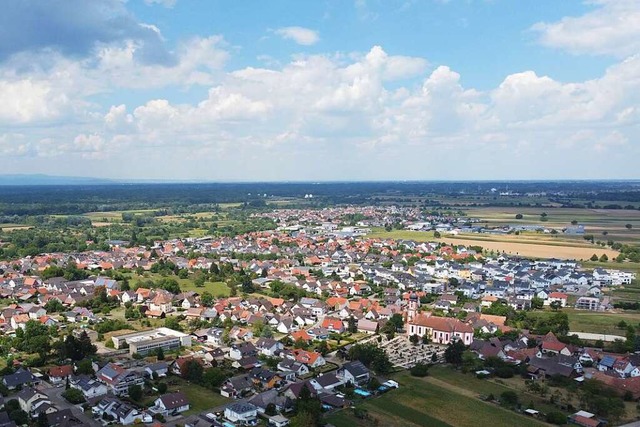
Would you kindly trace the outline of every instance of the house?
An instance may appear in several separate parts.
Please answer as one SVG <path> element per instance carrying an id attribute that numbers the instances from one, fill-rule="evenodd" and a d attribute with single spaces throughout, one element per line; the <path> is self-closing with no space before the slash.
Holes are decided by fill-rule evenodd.
<path id="1" fill-rule="evenodd" d="M 35 385 L 39 384 L 39 380 L 28 370 L 20 368 L 12 374 L 6 375 L 2 377 L 2 382 L 9 390 L 13 390 L 19 387 L 27 385 Z"/>
<path id="2" fill-rule="evenodd" d="M 66 381 L 73 373 L 73 365 L 64 365 L 62 366 L 58 366 L 54 367 L 49 370 L 49 381 L 53 384 L 58 384 Z"/>
<path id="3" fill-rule="evenodd" d="M 46 424 L 50 427 L 55 427 L 62 426 L 67 427 L 78 426 L 82 426 L 83 424 L 72 412 L 70 408 L 66 408 L 59 411 L 53 412 L 46 415 Z"/>
<path id="4" fill-rule="evenodd" d="M 256 356 L 258 351 L 254 344 L 250 342 L 245 342 L 238 344 L 233 344 L 230 349 L 229 353 L 229 357 L 234 360 L 239 360 L 247 357 Z"/>
<path id="5" fill-rule="evenodd" d="M 110 416 L 120 424 L 127 425 L 137 423 L 148 423 L 152 421 L 151 415 L 140 413 L 137 409 L 128 403 L 123 402 L 116 397 L 106 397 L 99 401 L 96 405 L 92 407 L 92 414 L 102 417 L 106 415 Z"/>
<path id="6" fill-rule="evenodd" d="M 154 406 L 150 410 L 155 413 L 160 413 L 166 415 L 174 415 L 189 410 L 190 405 L 185 395 L 179 392 L 165 394 L 154 401 Z"/>
<path id="7" fill-rule="evenodd" d="M 331 332 L 339 333 L 343 333 L 345 331 L 345 327 L 343 321 L 339 319 L 329 317 L 325 317 L 322 322 L 321 326 Z"/>
<path id="8" fill-rule="evenodd" d="M 242 396 L 249 392 L 253 389 L 254 383 L 252 379 L 247 375 L 237 375 L 239 376 L 232 377 L 226 380 L 222 386 L 220 392 L 222 396 L 232 398 L 237 398 Z"/>
<path id="9" fill-rule="evenodd" d="M 75 388 L 81 391 L 87 400 L 93 399 L 100 396 L 106 395 L 108 391 L 107 385 L 85 375 L 80 375 L 82 376 L 71 377 L 69 381 L 70 387 Z"/>
<path id="10" fill-rule="evenodd" d="M 551 292 L 548 296 L 548 297 L 544 302 L 545 305 L 550 305 L 555 302 L 560 304 L 561 307 L 566 307 L 568 297 L 567 294 L 562 293 L 558 292 Z"/>
<path id="11" fill-rule="evenodd" d="M 270 338 L 259 338 L 255 345 L 256 349 L 263 355 L 272 357 L 279 353 L 284 347 L 282 343 L 274 339 Z"/>
<path id="12" fill-rule="evenodd" d="M 109 363 L 98 371 L 96 375 L 97 379 L 107 385 L 107 386 L 116 396 L 124 396 L 128 395 L 129 387 L 136 385 L 143 386 L 144 382 L 144 378 L 136 372 L 132 371 L 128 371 L 122 367 L 113 363 Z"/>
<path id="13" fill-rule="evenodd" d="M 277 367 L 279 371 L 286 372 L 294 372 L 296 376 L 300 377 L 309 374 L 309 369 L 307 365 L 288 358 L 286 358 L 278 363 Z"/>
<path id="14" fill-rule="evenodd" d="M 319 353 L 314 351 L 308 351 L 301 349 L 294 349 L 287 354 L 287 358 L 292 358 L 296 361 L 307 365 L 312 368 L 316 368 L 322 366 L 326 364 L 324 357 Z"/>
<path id="15" fill-rule="evenodd" d="M 253 404 L 247 403 L 235 403 L 226 407 L 224 413 L 224 417 L 229 421 L 233 423 L 248 424 L 252 424 L 256 421 L 257 415 L 257 408 Z"/>
<path id="16" fill-rule="evenodd" d="M 584 296 L 579 298 L 578 298 L 575 304 L 575 309 L 585 310 L 598 311 L 602 309 L 599 297 L 588 297 Z"/>
<path id="17" fill-rule="evenodd" d="M 370 373 L 368 369 L 359 361 L 353 361 L 343 365 L 337 372 L 337 377 L 343 380 L 345 383 L 350 382 L 355 385 L 362 385 L 368 383 L 370 377 Z"/>
<path id="18" fill-rule="evenodd" d="M 163 361 L 159 361 L 159 362 L 147 365 L 144 370 L 147 375 L 152 378 L 155 376 L 159 377 L 163 377 L 167 375 L 169 367 L 167 363 Z"/>
<path id="19" fill-rule="evenodd" d="M 365 318 L 362 318 L 358 320 L 357 324 L 357 328 L 358 332 L 363 332 L 367 334 L 374 334 L 378 332 L 378 328 L 379 328 L 378 322 L 369 320 Z"/>
<path id="20" fill-rule="evenodd" d="M 48 396 L 33 388 L 29 387 L 24 387 L 17 395 L 17 399 L 21 409 L 28 414 L 34 413 L 37 408 L 46 403 L 46 404 L 51 405 L 51 403 Z"/>
<path id="21" fill-rule="evenodd" d="M 345 383 L 345 381 L 337 376 L 335 373 L 331 372 L 319 376 L 311 380 L 312 385 L 318 390 L 324 389 L 325 390 L 332 390 L 337 387 Z"/>

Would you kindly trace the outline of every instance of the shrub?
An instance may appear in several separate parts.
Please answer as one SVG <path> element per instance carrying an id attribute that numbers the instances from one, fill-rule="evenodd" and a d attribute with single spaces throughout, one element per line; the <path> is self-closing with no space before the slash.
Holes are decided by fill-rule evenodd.
<path id="1" fill-rule="evenodd" d="M 519 400 L 517 393 L 513 391 L 503 391 L 505 392 L 501 393 L 500 400 L 502 405 L 505 406 L 510 407 L 514 407 L 518 404 Z"/>
<path id="2" fill-rule="evenodd" d="M 559 425 L 563 425 L 566 424 L 567 420 L 566 416 L 562 413 L 558 411 L 552 411 L 546 414 L 546 421 L 551 424 Z"/>
<path id="3" fill-rule="evenodd" d="M 510 378 L 514 376 L 514 374 L 513 369 L 507 366 L 502 367 L 498 368 L 495 371 L 495 375 L 500 378 Z"/>
<path id="4" fill-rule="evenodd" d="M 410 369 L 410 373 L 412 376 L 419 377 L 424 377 L 428 375 L 428 365 L 427 365 L 423 363 L 418 363 Z"/>

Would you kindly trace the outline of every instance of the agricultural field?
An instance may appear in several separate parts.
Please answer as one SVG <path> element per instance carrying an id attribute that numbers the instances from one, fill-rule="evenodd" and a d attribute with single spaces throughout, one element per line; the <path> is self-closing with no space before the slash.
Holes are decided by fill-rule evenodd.
<path id="1" fill-rule="evenodd" d="M 374 227 L 371 232 L 366 235 L 367 238 L 391 239 L 398 240 L 430 241 L 435 241 L 434 234 L 433 232 L 428 232 L 405 230 L 397 230 L 387 231 L 381 227 Z"/>
<path id="2" fill-rule="evenodd" d="M 513 225 L 538 225 L 556 228 L 565 228 L 570 226 L 573 220 L 585 226 L 585 234 L 593 234 L 596 240 L 612 240 L 623 243 L 630 242 L 640 242 L 640 211 L 636 210 L 608 209 L 549 208 L 539 207 L 483 207 L 481 208 L 469 208 L 464 211 L 468 216 L 481 219 L 481 223 L 490 226 Z M 582 240 L 582 236 L 563 236 L 564 238 Z M 546 221 L 541 221 L 542 213 L 547 213 Z M 523 219 L 515 219 L 516 214 L 523 214 Z M 626 224 L 632 224 L 631 230 L 626 228 Z"/>
<path id="3" fill-rule="evenodd" d="M 518 425 L 525 427 L 546 425 L 534 419 L 519 414 L 491 403 L 480 400 L 478 396 L 490 393 L 497 395 L 504 391 L 513 389 L 502 385 L 481 380 L 452 371 L 447 373 L 447 368 L 434 367 L 430 377 L 416 379 L 405 372 L 396 375 L 394 379 L 400 383 L 400 388 L 389 392 L 381 397 L 365 401 L 356 407 L 366 410 L 379 426 L 444 426 L 474 427 L 481 425 L 491 425 L 495 427 Z M 372 425 L 372 420 L 361 420 L 355 417 L 352 410 L 343 410 L 328 417 L 327 421 L 339 427 Z M 536 397 L 521 393 L 521 401 L 528 402 Z"/>
<path id="4" fill-rule="evenodd" d="M 474 237 L 480 235 L 474 235 L 473 239 L 466 235 L 459 237 L 444 237 L 437 240 L 454 245 L 480 246 L 487 252 L 493 251 L 497 253 L 504 253 L 526 257 L 537 258 L 552 258 L 582 260 L 588 260 L 594 253 L 599 257 L 604 254 L 610 259 L 617 256 L 619 252 L 597 245 L 592 245 L 585 247 L 579 246 L 558 244 L 555 242 L 548 242 L 542 241 L 538 242 L 532 241 L 520 242 L 515 240 L 521 236 L 492 236 L 489 238 Z M 488 240 L 491 238 L 495 240 Z"/>

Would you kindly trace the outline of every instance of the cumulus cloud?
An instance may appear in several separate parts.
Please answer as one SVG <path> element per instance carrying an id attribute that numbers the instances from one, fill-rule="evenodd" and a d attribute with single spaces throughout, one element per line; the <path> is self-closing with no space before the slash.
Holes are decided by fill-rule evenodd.
<path id="1" fill-rule="evenodd" d="M 34 0 L 4 2 L 0 15 L 0 62 L 16 53 L 27 51 L 39 52 L 49 50 L 58 51 L 66 55 L 87 57 L 98 44 L 111 44 L 128 40 L 137 42 L 139 48 L 136 52 L 136 59 L 143 63 L 170 64 L 175 60 L 166 48 L 157 28 L 140 22 L 126 9 L 125 3 L 120 0 L 50 0 L 44 1 Z"/>
<path id="2" fill-rule="evenodd" d="M 291 26 L 289 27 L 283 27 L 276 30 L 275 29 L 275 33 L 285 39 L 293 41 L 298 44 L 307 46 L 316 44 L 320 39 L 318 32 L 307 28 L 296 26 Z"/>
<path id="3" fill-rule="evenodd" d="M 640 56 L 632 56 L 608 68 L 598 79 L 564 83 L 529 69 L 506 76 L 497 86 L 484 90 L 464 86 L 462 75 L 445 64 L 431 67 L 425 58 L 394 55 L 375 45 L 365 53 L 313 55 L 297 55 L 288 62 L 225 71 L 228 56 L 223 38 L 215 36 L 184 41 L 175 48 L 175 65 L 137 64 L 135 60 L 136 41 L 96 47 L 91 58 L 69 58 L 56 51 L 35 57 L 18 53 L 0 65 L 0 154 L 17 159 L 29 158 L 29 167 L 60 174 L 66 171 L 50 158 L 64 158 L 77 174 L 105 174 L 161 178 L 171 169 L 171 178 L 214 179 L 326 179 L 525 178 L 585 176 L 582 166 L 567 172 L 567 155 L 579 166 L 597 161 L 600 176 L 633 176 L 634 167 L 624 167 L 640 154 L 636 142 L 640 136 Z M 187 97 L 175 97 L 163 88 L 190 88 Z M 140 97 L 123 98 L 117 90 L 139 90 Z M 94 101 L 105 92 L 114 101 L 102 106 Z M 367 162 L 367 168 L 354 167 L 356 158 Z M 241 164 L 251 164 L 251 169 L 237 167 Z"/>
<path id="4" fill-rule="evenodd" d="M 640 2 L 633 0 L 593 0 L 588 3 L 598 6 L 595 10 L 578 17 L 565 17 L 557 22 L 547 23 L 541 22 L 534 25 L 531 29 L 540 34 L 540 42 L 546 46 L 564 49 L 577 54 L 602 54 L 623 57 L 629 56 L 640 52 Z"/>

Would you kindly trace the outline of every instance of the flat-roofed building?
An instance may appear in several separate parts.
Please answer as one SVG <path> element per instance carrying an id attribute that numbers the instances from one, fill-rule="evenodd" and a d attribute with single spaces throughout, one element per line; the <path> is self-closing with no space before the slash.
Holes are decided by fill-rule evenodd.
<path id="1" fill-rule="evenodd" d="M 163 351 L 176 349 L 182 347 L 187 347 L 191 346 L 191 336 L 168 328 L 162 327 L 156 329 L 119 335 L 112 337 L 113 342 L 116 349 L 126 348 L 128 346 L 130 355 L 137 353 L 143 355 L 155 351 L 161 347 Z"/>

